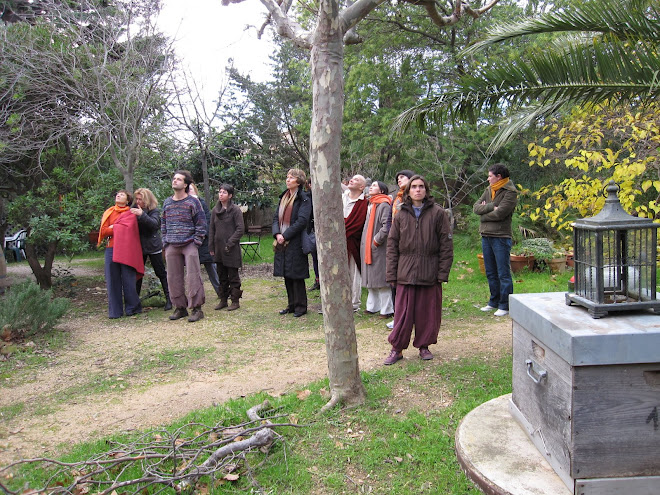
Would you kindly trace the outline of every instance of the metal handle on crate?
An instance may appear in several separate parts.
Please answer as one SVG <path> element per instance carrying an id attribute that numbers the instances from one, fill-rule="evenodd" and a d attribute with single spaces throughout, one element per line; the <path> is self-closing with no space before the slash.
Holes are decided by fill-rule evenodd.
<path id="1" fill-rule="evenodd" d="M 531 359 L 528 359 L 524 362 L 526 363 L 527 371 L 528 376 L 532 379 L 535 384 L 540 384 L 547 379 L 547 371 L 543 370 L 538 370 L 538 378 L 533 375 L 533 371 L 534 363 Z"/>

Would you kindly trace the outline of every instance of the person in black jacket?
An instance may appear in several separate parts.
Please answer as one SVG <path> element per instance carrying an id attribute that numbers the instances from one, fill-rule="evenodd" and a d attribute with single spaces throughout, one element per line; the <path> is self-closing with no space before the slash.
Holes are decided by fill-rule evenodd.
<path id="1" fill-rule="evenodd" d="M 167 274 L 162 254 L 161 220 L 158 206 L 158 202 L 153 193 L 148 188 L 138 188 L 134 194 L 134 201 L 133 206 L 130 210 L 137 218 L 140 239 L 142 247 L 143 259 L 145 263 L 148 257 L 156 275 L 160 280 L 166 300 L 164 310 L 168 311 L 172 309 L 167 280 Z M 141 293 L 142 278 L 139 278 L 136 283 L 138 296 Z"/>
<path id="2" fill-rule="evenodd" d="M 286 308 L 280 311 L 281 316 L 292 312 L 294 317 L 299 317 L 307 313 L 307 297 L 305 283 L 305 279 L 309 278 L 308 256 L 303 253 L 302 246 L 302 234 L 306 229 L 312 213 L 312 209 L 310 197 L 304 190 L 306 179 L 304 171 L 297 169 L 290 169 L 287 174 L 286 183 L 287 189 L 280 197 L 279 205 L 275 213 L 272 225 L 272 231 L 274 239 L 274 276 L 284 276 L 288 299 L 288 304 Z"/>

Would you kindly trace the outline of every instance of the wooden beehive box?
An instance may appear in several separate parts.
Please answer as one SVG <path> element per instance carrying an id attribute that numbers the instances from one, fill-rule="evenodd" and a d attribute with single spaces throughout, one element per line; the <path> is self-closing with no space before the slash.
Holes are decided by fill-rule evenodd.
<path id="1" fill-rule="evenodd" d="M 565 305 L 565 293 L 513 295 L 510 299 L 510 314 L 513 321 L 513 388 L 511 411 L 533 442 L 574 495 L 659 495 L 660 488 L 660 316 L 649 313 L 631 313 L 599 319 L 592 319 L 584 308 Z"/>

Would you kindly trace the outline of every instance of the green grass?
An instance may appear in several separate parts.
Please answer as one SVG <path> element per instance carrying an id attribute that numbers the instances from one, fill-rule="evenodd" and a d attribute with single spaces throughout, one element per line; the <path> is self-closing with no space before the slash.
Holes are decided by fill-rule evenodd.
<path id="1" fill-rule="evenodd" d="M 25 404 L 21 402 L 22 403 L 18 403 L 12 404 L 8 406 L 0 407 L 0 420 L 4 421 L 8 421 L 17 416 L 21 414 L 25 408 Z"/>
<path id="2" fill-rule="evenodd" d="M 403 494 L 417 493 L 470 494 L 479 493 L 461 472 L 454 454 L 454 434 L 460 419 L 477 405 L 511 391 L 511 357 L 495 361 L 479 357 L 448 363 L 423 363 L 418 361 L 361 374 L 367 390 L 367 403 L 354 409 L 335 409 L 324 415 L 317 412 L 327 400 L 327 379 L 306 386 L 308 397 L 294 392 L 275 399 L 262 394 L 229 401 L 221 406 L 197 411 L 167 428 L 172 432 L 188 423 L 195 423 L 186 431 L 189 436 L 200 430 L 200 425 L 230 425 L 245 422 L 245 410 L 267 398 L 283 417 L 272 420 L 277 423 L 293 422 L 303 427 L 277 427 L 282 440 L 274 443 L 268 456 L 260 453 L 249 454 L 253 473 L 265 493 L 307 494 L 312 493 L 356 493 Z M 109 439 L 124 444 L 135 440 L 136 436 L 123 435 L 76 446 L 64 459 L 68 461 L 87 459 L 107 450 Z M 239 481 L 215 485 L 207 479 L 201 482 L 214 494 L 249 492 L 251 485 L 241 467 Z M 35 487 L 44 479 L 45 473 L 39 469 L 27 469 L 15 474 L 16 485 Z"/>

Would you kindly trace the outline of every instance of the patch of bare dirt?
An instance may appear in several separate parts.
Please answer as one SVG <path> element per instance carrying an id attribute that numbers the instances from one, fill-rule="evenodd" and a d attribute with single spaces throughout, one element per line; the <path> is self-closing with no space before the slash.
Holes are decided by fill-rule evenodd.
<path id="1" fill-rule="evenodd" d="M 271 278 L 270 265 L 261 265 L 244 271 L 244 294 L 239 311 L 213 311 L 215 298 L 208 298 L 204 308 L 206 317 L 193 325 L 183 320 L 171 322 L 161 308 L 150 308 L 141 315 L 108 321 L 105 306 L 99 302 L 95 309 L 65 320 L 59 327 L 66 333 L 68 345 L 57 352 L 45 353 L 45 363 L 36 370 L 15 373 L 0 384 L 0 409 L 23 403 L 23 411 L 0 425 L 0 465 L 16 459 L 55 454 L 59 447 L 115 433 L 152 427 L 171 422 L 194 410 L 261 391 L 276 396 L 328 375 L 322 316 L 311 312 L 297 322 L 289 316 L 279 316 L 276 311 L 285 305 L 285 294 L 282 282 Z M 510 351 L 511 320 L 476 318 L 443 322 L 437 345 L 430 347 L 436 357 L 427 366 L 472 355 L 499 356 Z M 361 370 L 380 368 L 389 350 L 384 319 L 359 315 L 355 320 Z M 433 398 L 435 408 L 446 406 L 453 398 L 444 395 Z M 404 360 L 418 360 L 417 349 L 404 350 Z M 429 397 L 420 395 L 418 403 L 429 404 Z M 317 296 L 310 299 L 310 306 L 319 301 Z M 418 387 L 412 382 L 407 395 Z M 207 295 L 213 291 L 207 282 Z"/>

